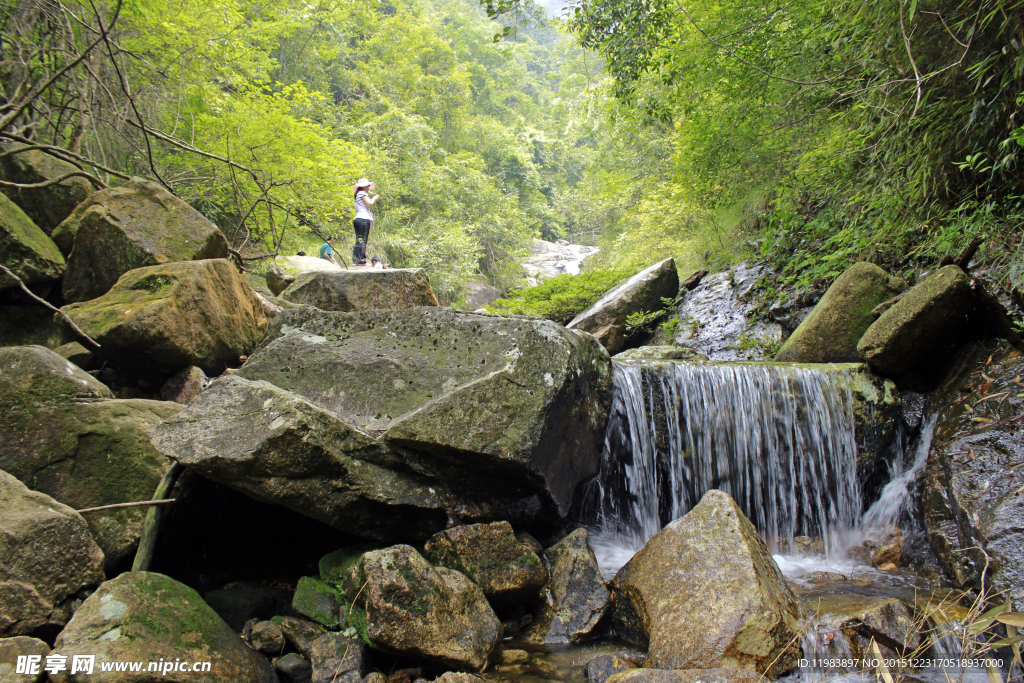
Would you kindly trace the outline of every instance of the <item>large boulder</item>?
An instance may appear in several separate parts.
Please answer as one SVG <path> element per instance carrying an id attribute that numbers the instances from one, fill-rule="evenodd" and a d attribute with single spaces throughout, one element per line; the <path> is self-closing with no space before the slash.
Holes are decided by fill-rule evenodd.
<path id="1" fill-rule="evenodd" d="M 49 234 L 82 202 L 92 193 L 92 184 L 83 176 L 75 176 L 45 187 L 29 188 L 18 188 L 4 187 L 0 190 L 19 206 L 43 231 Z M 26 185 L 37 184 L 57 179 L 80 170 L 73 165 L 41 150 L 31 149 L 0 157 L 0 180 Z M 22 145 L 0 145 L 0 152 L 9 152 L 25 147 Z"/>
<path id="2" fill-rule="evenodd" d="M 321 272 L 339 272 L 341 267 L 325 259 L 308 256 L 277 256 L 266 270 L 265 278 L 267 286 L 274 296 L 280 296 L 299 277 L 308 273 Z"/>
<path id="3" fill-rule="evenodd" d="M 547 582 L 547 572 L 539 557 L 527 546 L 517 540 L 509 522 L 496 522 L 487 524 L 460 525 L 441 531 L 429 539 L 425 545 L 424 554 L 432 564 L 460 571 L 481 588 L 490 602 L 498 606 L 513 604 L 534 596 Z"/>
<path id="4" fill-rule="evenodd" d="M 365 633 L 375 646 L 396 653 L 457 669 L 482 670 L 501 641 L 501 625 L 481 589 L 459 572 L 443 567 L 432 567 L 412 546 L 398 545 L 389 548 L 365 553 L 351 567 L 345 581 L 347 597 L 365 612 Z"/>
<path id="5" fill-rule="evenodd" d="M 579 643 L 590 635 L 610 606 L 610 594 L 603 579 L 594 553 L 589 543 L 587 530 L 582 528 L 576 530 L 543 553 L 550 576 L 538 616 L 526 635 L 527 641 L 539 644 L 552 644 Z"/>
<path id="6" fill-rule="evenodd" d="M 485 502 L 505 498 L 536 499 L 530 504 L 558 517 L 568 513 L 577 484 L 596 474 L 610 400 L 611 374 L 608 353 L 591 337 L 544 320 L 478 315 L 433 306 L 414 309 L 324 313 L 313 308 L 285 311 L 274 320 L 266 340 L 238 372 L 247 379 L 264 380 L 296 394 L 400 450 L 416 469 L 455 486 L 463 497 Z M 463 513 L 477 521 L 471 510 Z"/>
<path id="7" fill-rule="evenodd" d="M 173 370 L 194 364 L 210 374 L 219 374 L 228 366 L 238 365 L 239 357 L 251 354 L 265 334 L 267 323 L 261 303 L 242 277 L 226 259 L 169 263 L 132 270 L 124 274 L 110 291 L 96 299 L 66 306 L 62 309 L 87 334 L 102 345 L 96 352 L 119 365 L 155 366 Z"/>
<path id="8" fill-rule="evenodd" d="M 857 345 L 864 333 L 876 321 L 872 313 L 876 306 L 894 297 L 907 287 L 900 277 L 891 276 L 873 263 L 859 262 L 849 268 L 836 280 L 811 312 L 788 338 L 776 356 L 776 361 L 814 363 L 859 361 Z"/>
<path id="9" fill-rule="evenodd" d="M 622 350 L 626 340 L 626 320 L 629 315 L 637 313 L 659 311 L 666 307 L 662 299 L 675 299 L 679 289 L 679 280 L 674 259 L 668 258 L 647 268 L 605 294 L 597 301 L 574 318 L 566 327 L 592 333 L 612 355 Z"/>
<path id="10" fill-rule="evenodd" d="M 110 290 L 124 273 L 134 269 L 177 261 L 226 258 L 228 254 L 227 240 L 217 227 L 196 210 L 155 183 L 135 178 L 123 186 L 100 191 L 78 206 L 55 232 L 55 238 L 66 242 L 69 234 L 74 235 L 63 285 L 64 298 L 68 302 L 79 302 L 97 298 Z"/>
<path id="11" fill-rule="evenodd" d="M 42 633 L 50 636 L 71 617 L 71 602 L 79 592 L 103 581 L 103 554 L 90 535 L 85 521 L 77 512 L 44 494 L 32 491 L 11 475 L 0 470 L 0 637 Z"/>
<path id="12" fill-rule="evenodd" d="M 695 508 L 657 533 L 620 571 L 615 579 L 613 616 L 618 632 L 628 641 L 649 649 L 645 667 L 663 669 L 705 669 L 723 667 L 755 670 L 773 678 L 795 667 L 800 656 L 800 632 L 796 599 L 754 527 L 729 495 L 714 489 L 706 494 Z"/>
<path id="13" fill-rule="evenodd" d="M 128 572 L 102 584 L 81 606 L 56 640 L 54 653 L 68 657 L 69 663 L 75 655 L 96 655 L 96 675 L 61 672 L 52 677 L 53 683 L 82 683 L 86 681 L 101 680 L 112 683 L 139 683 L 156 680 L 171 683 L 190 683 L 200 680 L 216 683 L 276 683 L 276 675 L 268 660 L 247 646 L 238 636 L 202 599 L 193 589 L 164 575 L 148 572 Z M 158 663 L 164 662 L 156 676 L 151 672 L 111 672 L 99 674 L 100 664 L 114 661 Z M 192 671 L 195 665 L 208 668 Z"/>
<path id="14" fill-rule="evenodd" d="M 4 195 L 0 195 L 0 264 L 9 270 L 18 278 L 27 285 L 57 281 L 65 274 L 65 259 L 51 239 L 16 205 Z M 0 289 L 17 286 L 17 281 L 0 271 Z"/>
<path id="15" fill-rule="evenodd" d="M 1017 611 L 1024 611 L 1024 495 L 1024 451 L 1018 419 L 1024 411 L 1024 392 L 1020 378 L 1024 373 L 1024 356 L 986 348 L 952 386 L 945 406 L 940 414 L 926 465 L 922 502 L 926 527 L 932 547 L 956 586 L 967 589 L 979 589 L 984 575 L 986 589 L 992 593 L 999 592 L 1012 600 Z"/>
<path id="16" fill-rule="evenodd" d="M 443 527 L 447 518 L 443 503 L 429 481 L 407 470 L 380 442 L 297 395 L 262 381 L 251 381 L 233 374 L 214 381 L 188 408 L 150 431 L 150 440 L 157 449 L 208 478 L 244 492 L 258 500 L 279 504 L 348 532 L 379 539 L 424 538 Z"/>
<path id="17" fill-rule="evenodd" d="M 943 268 L 911 289 L 906 295 L 887 310 L 867 329 L 857 346 L 860 357 L 882 376 L 897 379 L 913 371 L 925 369 L 939 357 L 949 352 L 963 335 L 967 320 L 975 301 L 971 280 L 959 267 L 952 265 Z"/>
<path id="18" fill-rule="evenodd" d="M 281 293 L 280 297 L 293 303 L 311 305 L 326 311 L 360 311 L 374 309 L 404 309 L 419 306 L 437 306 L 438 303 L 425 270 L 421 268 L 399 269 L 335 269 L 331 271 L 312 272 L 301 275 Z"/>
<path id="19" fill-rule="evenodd" d="M 19 347 L 0 350 L 0 407 L 0 467 L 30 487 L 76 509 L 149 499 L 171 461 L 153 448 L 145 432 L 182 409 L 179 404 L 138 399 L 123 400 L 113 399 L 109 389 L 55 353 L 41 347 Z M 106 556 L 108 572 L 134 554 L 146 509 L 138 507 L 88 513 L 86 517 L 92 534 Z"/>

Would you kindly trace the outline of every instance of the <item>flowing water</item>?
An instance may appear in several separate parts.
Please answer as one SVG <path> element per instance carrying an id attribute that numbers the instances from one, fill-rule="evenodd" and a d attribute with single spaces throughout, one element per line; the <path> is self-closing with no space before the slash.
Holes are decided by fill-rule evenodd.
<path id="1" fill-rule="evenodd" d="M 655 533 L 693 508 L 708 490 L 719 489 L 731 494 L 775 553 L 799 536 L 823 538 L 826 557 L 839 559 L 847 536 L 858 524 L 860 508 L 852 402 L 845 371 L 762 363 L 651 363 L 639 361 L 615 363 L 615 396 L 604 448 L 602 467 L 587 510 L 596 526 L 592 543 L 606 573 L 614 572 Z"/>

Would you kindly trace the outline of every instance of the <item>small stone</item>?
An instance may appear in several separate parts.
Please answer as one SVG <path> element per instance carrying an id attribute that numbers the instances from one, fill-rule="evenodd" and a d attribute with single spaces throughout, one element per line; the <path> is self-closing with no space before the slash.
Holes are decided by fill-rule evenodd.
<path id="1" fill-rule="evenodd" d="M 313 643 L 312 656 L 312 683 L 354 683 L 362 678 L 368 671 L 367 653 L 365 644 L 357 638 L 351 638 L 339 633 L 327 633 Z"/>
<path id="2" fill-rule="evenodd" d="M 194 366 L 189 366 L 178 372 L 161 387 L 160 392 L 161 398 L 166 401 L 171 401 L 181 404 L 190 404 L 209 384 L 210 380 L 200 367 Z"/>
<path id="3" fill-rule="evenodd" d="M 891 572 L 898 572 L 899 568 L 896 564 L 890 563 L 884 563 L 877 566 L 880 571 Z"/>
<path id="4" fill-rule="evenodd" d="M 505 664 L 523 664 L 528 662 L 530 658 L 529 653 L 523 650 L 513 649 L 503 649 L 499 651 L 497 659 L 498 663 Z"/>
<path id="5" fill-rule="evenodd" d="M 311 683 L 312 677 L 312 665 L 302 656 L 295 653 L 289 653 L 275 662 L 275 670 L 277 671 L 280 683 Z"/>
<path id="6" fill-rule="evenodd" d="M 635 664 L 615 654 L 605 654 L 594 658 L 587 662 L 584 668 L 584 676 L 591 683 L 603 683 L 612 676 L 620 672 L 630 669 L 635 668 Z"/>
<path id="7" fill-rule="evenodd" d="M 277 624 L 271 621 L 263 621 L 253 625 L 250 633 L 250 637 L 253 647 L 257 650 L 269 655 L 273 655 L 280 654 L 284 649 L 286 641 L 282 628 Z"/>
<path id="8" fill-rule="evenodd" d="M 293 609 L 298 613 L 305 616 L 329 629 L 336 630 L 342 627 L 341 617 L 343 606 L 343 601 L 339 592 L 327 584 L 314 577 L 301 577 L 298 583 L 292 602 Z"/>
<path id="9" fill-rule="evenodd" d="M 902 556 L 902 548 L 904 541 L 904 537 L 900 535 L 882 545 L 872 553 L 871 560 L 871 565 L 881 568 L 882 565 L 891 565 L 898 566 Z"/>
<path id="10" fill-rule="evenodd" d="M 311 659 L 313 643 L 326 632 L 319 624 L 296 617 L 282 617 L 278 620 L 288 643 L 307 660 Z"/>
<path id="11" fill-rule="evenodd" d="M 375 671 L 368 674 L 362 679 L 362 683 L 387 683 L 388 679 L 384 674 L 380 672 Z"/>

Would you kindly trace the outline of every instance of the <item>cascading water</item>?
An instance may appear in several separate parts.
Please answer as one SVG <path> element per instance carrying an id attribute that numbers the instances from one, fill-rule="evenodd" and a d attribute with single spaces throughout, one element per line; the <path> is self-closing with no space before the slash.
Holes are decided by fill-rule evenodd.
<path id="1" fill-rule="evenodd" d="M 857 525 L 860 509 L 852 403 L 845 371 L 755 363 L 686 363 L 630 361 L 615 363 L 615 396 L 604 448 L 602 468 L 587 512 L 596 523 L 592 541 L 604 569 L 612 572 L 666 524 L 690 511 L 708 490 L 719 489 L 731 494 L 775 552 L 783 540 L 805 535 L 824 539 L 826 556 L 838 556 L 843 546 L 842 536 Z"/>

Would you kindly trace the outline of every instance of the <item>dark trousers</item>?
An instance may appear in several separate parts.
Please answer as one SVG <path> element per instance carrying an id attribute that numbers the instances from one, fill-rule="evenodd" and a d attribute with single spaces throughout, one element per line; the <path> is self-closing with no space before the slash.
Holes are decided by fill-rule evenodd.
<path id="1" fill-rule="evenodd" d="M 357 218 L 353 220 L 353 225 L 356 239 L 353 249 L 353 264 L 366 264 L 366 245 L 368 240 L 371 223 L 368 219 Z"/>

